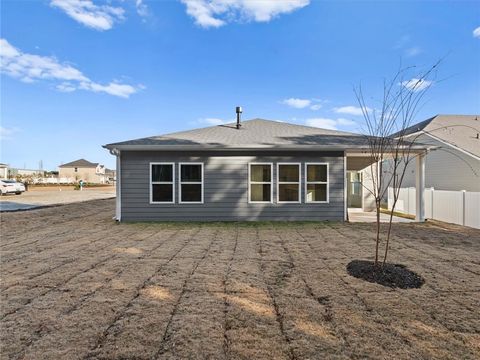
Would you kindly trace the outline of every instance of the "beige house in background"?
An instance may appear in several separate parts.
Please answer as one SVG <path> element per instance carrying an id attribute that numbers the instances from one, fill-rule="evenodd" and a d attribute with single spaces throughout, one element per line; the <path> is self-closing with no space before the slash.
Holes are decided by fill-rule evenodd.
<path id="1" fill-rule="evenodd" d="M 104 183 L 108 182 L 105 172 L 105 166 L 98 163 L 93 163 L 88 161 L 84 159 L 80 159 L 59 166 L 59 178 L 69 178 L 78 181 L 83 180 L 84 182 L 97 183 Z"/>
<path id="2" fill-rule="evenodd" d="M 8 177 L 8 165 L 6 164 L 0 163 L 0 179 L 7 179 Z"/>

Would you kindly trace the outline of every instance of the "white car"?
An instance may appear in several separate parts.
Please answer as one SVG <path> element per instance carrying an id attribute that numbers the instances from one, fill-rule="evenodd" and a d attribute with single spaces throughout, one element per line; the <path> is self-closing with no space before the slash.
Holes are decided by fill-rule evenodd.
<path id="1" fill-rule="evenodd" d="M 0 191 L 1 195 L 5 195 L 9 193 L 15 193 L 16 195 L 20 195 L 21 193 L 25 191 L 25 185 L 14 180 L 10 180 L 2 179 L 0 181 Z"/>

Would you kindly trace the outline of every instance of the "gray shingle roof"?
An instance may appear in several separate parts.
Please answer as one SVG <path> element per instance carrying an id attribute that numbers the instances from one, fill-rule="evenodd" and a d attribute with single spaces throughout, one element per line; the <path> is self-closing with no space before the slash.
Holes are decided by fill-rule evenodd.
<path id="1" fill-rule="evenodd" d="M 480 131 L 480 115 L 437 115 L 431 118 L 414 125 L 406 129 L 405 135 L 407 136 L 421 131 L 466 151 L 476 156 L 480 156 L 480 139 L 476 138 Z M 391 136 L 398 136 L 398 133 L 397 133 Z"/>
<path id="2" fill-rule="evenodd" d="M 104 145 L 107 149 L 128 149 L 132 150 L 141 149 L 171 149 L 176 148 L 180 150 L 210 148 L 224 149 L 285 148 L 294 149 L 313 146 L 323 148 L 341 149 L 354 148 L 366 148 L 367 140 L 365 136 L 352 133 L 318 128 L 261 119 L 252 119 L 254 120 L 243 121 L 241 129 L 236 129 L 235 123 L 215 126 L 132 140 Z"/>
<path id="3" fill-rule="evenodd" d="M 60 168 L 73 167 L 87 168 L 94 167 L 98 167 L 96 166 L 100 163 L 93 163 L 88 161 L 84 159 L 79 159 L 59 166 Z"/>

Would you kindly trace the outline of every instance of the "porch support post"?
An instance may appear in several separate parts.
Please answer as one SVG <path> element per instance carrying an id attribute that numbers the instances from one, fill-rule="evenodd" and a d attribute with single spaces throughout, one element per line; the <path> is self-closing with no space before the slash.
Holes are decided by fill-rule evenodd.
<path id="1" fill-rule="evenodd" d="M 344 221 L 349 221 L 348 215 L 347 200 L 347 181 L 346 177 L 347 173 L 347 156 L 345 150 L 344 153 L 344 159 L 343 157 L 344 165 L 344 172 L 343 176 L 344 180 L 344 194 L 343 192 L 344 198 Z"/>
<path id="2" fill-rule="evenodd" d="M 116 171 L 115 176 L 116 198 L 115 215 L 114 219 L 120 222 L 121 220 L 121 160 L 120 155 L 121 157 L 121 153 L 118 149 L 109 150 L 111 154 L 116 156 Z"/>
<path id="3" fill-rule="evenodd" d="M 417 155 L 416 162 L 416 222 L 425 222 L 425 204 L 424 200 L 425 180 L 425 153 Z"/>

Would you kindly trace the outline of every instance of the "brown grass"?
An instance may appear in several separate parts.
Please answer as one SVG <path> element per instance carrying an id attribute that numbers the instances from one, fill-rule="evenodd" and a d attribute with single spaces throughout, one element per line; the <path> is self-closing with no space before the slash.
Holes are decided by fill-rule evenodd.
<path id="1" fill-rule="evenodd" d="M 1 213 L 1 358 L 25 359 L 178 359 L 264 359 L 435 358 L 472 359 L 480 357 L 480 317 L 479 312 L 480 270 L 480 231 L 441 223 L 395 224 L 391 261 L 404 264 L 424 277 L 427 283 L 418 290 L 394 290 L 350 277 L 344 267 L 353 259 L 371 259 L 374 243 L 374 224 L 249 224 L 116 224 L 111 220 L 114 200 L 98 200 L 20 213 Z"/>

